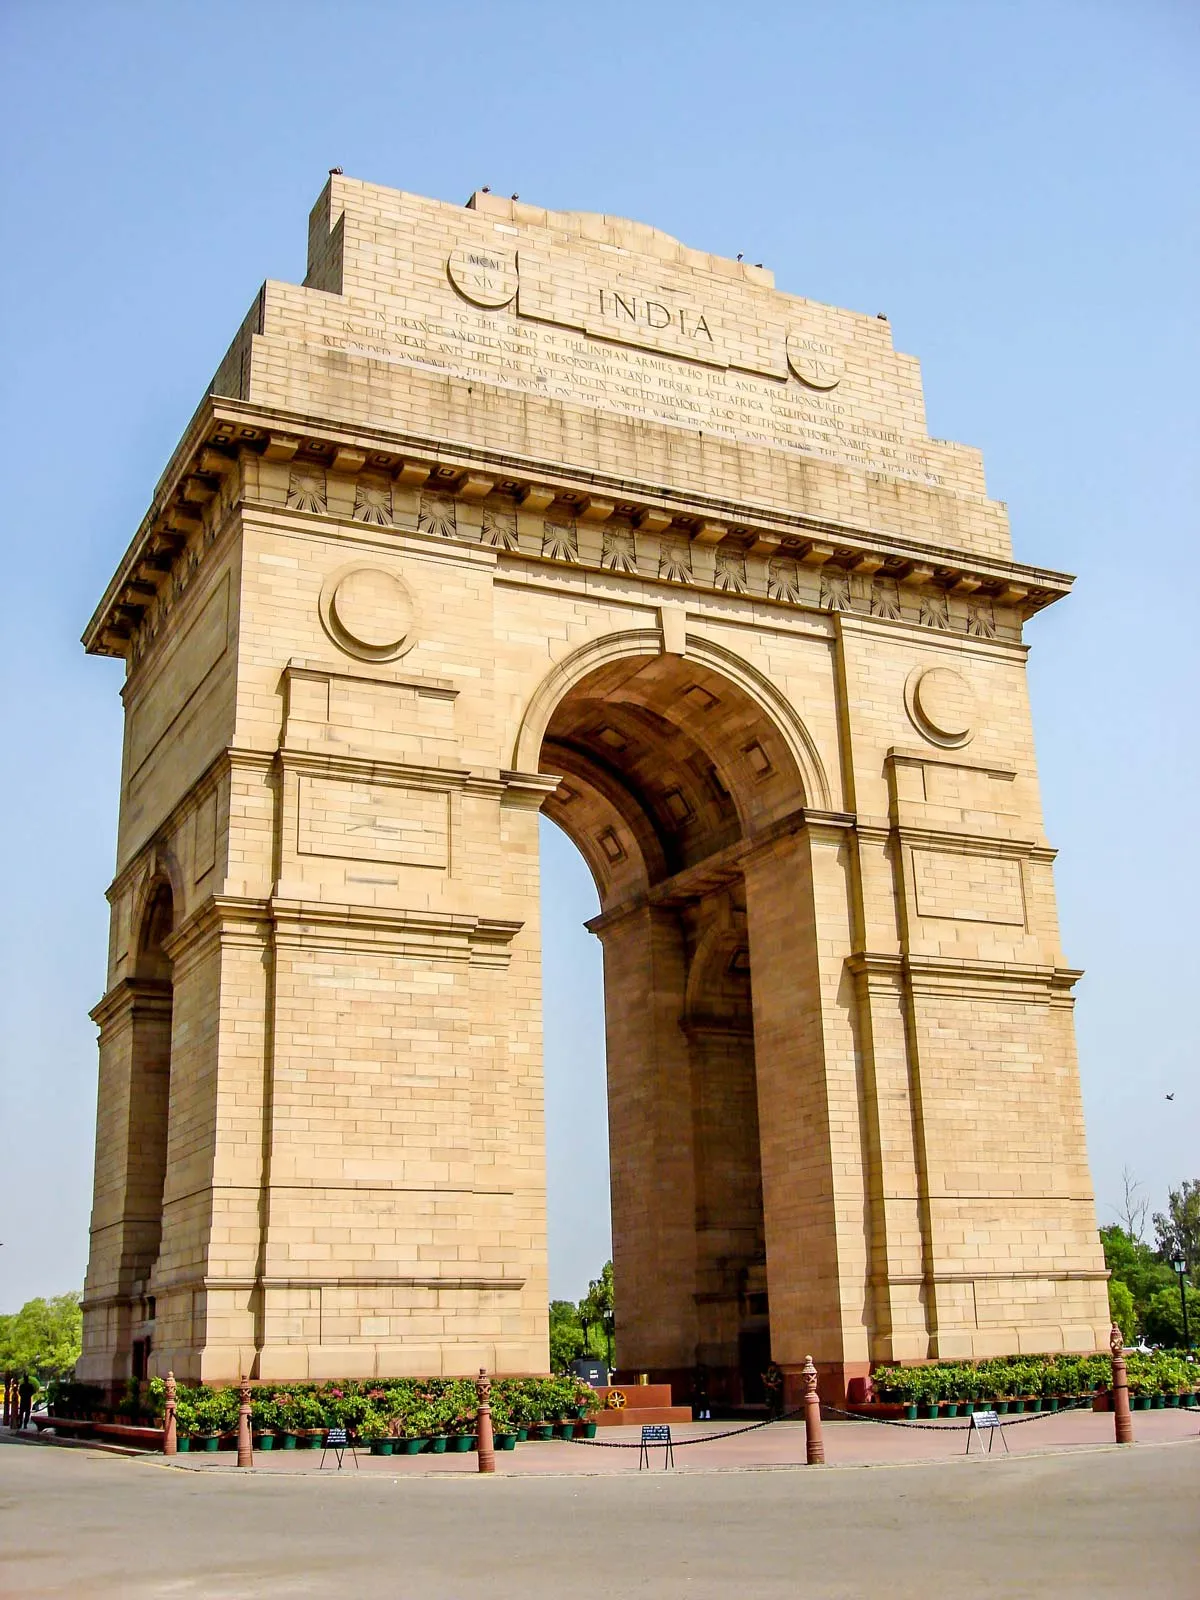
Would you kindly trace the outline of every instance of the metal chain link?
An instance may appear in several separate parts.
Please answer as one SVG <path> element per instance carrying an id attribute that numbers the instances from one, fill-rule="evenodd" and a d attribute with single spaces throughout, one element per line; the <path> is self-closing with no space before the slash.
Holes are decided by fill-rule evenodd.
<path id="1" fill-rule="evenodd" d="M 758 1430 L 780 1421 L 791 1420 L 803 1414 L 803 1406 L 792 1411 L 744 1426 L 689 1439 L 674 1439 L 670 1442 L 675 1449 L 727 1438 Z M 595 1447 L 625 1449 L 642 1449 L 640 1443 L 573 1438 L 570 1442 Z M 648 1443 L 647 1448 L 656 1447 Z M 665 1447 L 665 1443 L 657 1447 Z"/>
<path id="2" fill-rule="evenodd" d="M 967 1430 L 973 1425 L 969 1416 L 963 1423 L 947 1418 L 945 1426 L 933 1421 L 925 1422 L 875 1416 L 852 1412 L 821 1402 L 822 1411 L 848 1420 L 942 1433 Z M 803 1406 L 792 1411 L 744 1426 L 690 1439 L 672 1439 L 672 1446 L 676 1449 L 733 1437 L 770 1426 L 777 1422 L 795 1419 L 803 1415 Z M 1091 1406 L 1091 1397 L 1060 1406 L 1056 1411 L 1044 1411 L 998 1422 L 997 1426 L 1001 1428 L 1042 1420 L 1048 1417 Z M 609 1441 L 573 1437 L 570 1442 L 592 1447 L 637 1450 L 643 1448 L 640 1443 Z M 646 1448 L 656 1448 L 652 1443 Z"/>
<path id="3" fill-rule="evenodd" d="M 945 1426 L 932 1421 L 925 1422 L 852 1413 L 822 1402 L 822 1410 L 850 1420 L 941 1433 L 967 1430 L 973 1425 L 970 1416 L 962 1423 L 947 1418 Z M 1043 1420 L 1048 1417 L 1091 1406 L 1091 1397 L 1060 1406 L 1056 1411 L 1045 1411 L 999 1420 L 996 1425 L 1001 1428 Z"/>

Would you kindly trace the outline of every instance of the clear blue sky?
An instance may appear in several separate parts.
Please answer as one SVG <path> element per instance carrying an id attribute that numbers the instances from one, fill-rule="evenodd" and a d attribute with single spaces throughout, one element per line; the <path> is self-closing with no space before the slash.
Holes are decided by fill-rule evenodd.
<path id="1" fill-rule="evenodd" d="M 650 222 L 701 248 L 766 261 L 786 290 L 890 317 L 897 346 L 923 361 L 931 433 L 983 447 L 991 492 L 1009 502 L 1018 557 L 1080 574 L 1076 594 L 1030 626 L 1035 717 L 1068 960 L 1084 969 L 1077 1024 L 1100 1218 L 1110 1219 L 1127 1163 L 1161 1206 L 1168 1182 L 1200 1175 L 1194 937 L 1197 925 L 1197 580 L 1186 564 L 1197 550 L 1197 116 L 1200 8 L 1168 0 L 813 4 L 458 4 L 7 1 L 0 13 L 0 103 L 4 124 L 0 436 L 8 452 L 2 492 L 6 780 L 0 790 L 4 904 L 0 958 L 0 1310 L 80 1282 L 85 1262 L 96 1083 L 92 1006 L 103 984 L 120 742 L 119 665 L 85 658 L 76 639 L 146 506 L 155 480 L 262 279 L 303 276 L 306 215 L 332 164 L 362 178 L 456 201 L 481 184 L 551 207 L 611 212 Z M 557 836 L 546 848 L 547 992 L 553 1288 L 578 1295 L 608 1250 L 598 947 L 578 925 L 596 903 L 580 858 Z"/>

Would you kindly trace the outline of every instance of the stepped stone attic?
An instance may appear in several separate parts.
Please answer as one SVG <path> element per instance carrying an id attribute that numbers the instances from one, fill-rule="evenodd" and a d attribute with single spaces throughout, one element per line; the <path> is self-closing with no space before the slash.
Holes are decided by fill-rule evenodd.
<path id="1" fill-rule="evenodd" d="M 217 1380 L 546 1370 L 548 1340 L 537 831 L 542 810 L 572 837 L 593 870 L 602 905 L 619 1367 L 683 1386 L 703 1366 L 713 1400 L 755 1401 L 769 1360 L 793 1378 L 811 1350 L 828 1396 L 874 1361 L 1103 1347 L 1108 1321 L 1072 1038 L 1072 972 L 1061 955 L 1027 699 L 1023 624 L 1070 587 L 1063 575 L 1013 562 L 1005 507 L 988 498 L 978 452 L 927 436 L 918 363 L 894 350 L 888 322 L 778 292 L 768 271 L 687 248 L 650 227 L 594 214 L 554 213 L 479 193 L 463 208 L 333 176 L 312 213 L 305 284 L 265 283 L 196 413 L 84 638 L 89 651 L 126 658 L 124 762 L 107 991 L 100 1005 L 100 1103 L 82 1376 L 107 1383 L 145 1371 Z"/>

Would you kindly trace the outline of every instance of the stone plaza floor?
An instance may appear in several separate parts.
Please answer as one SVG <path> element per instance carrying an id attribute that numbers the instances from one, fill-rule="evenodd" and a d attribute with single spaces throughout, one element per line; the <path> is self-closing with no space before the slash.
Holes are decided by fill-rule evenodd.
<path id="1" fill-rule="evenodd" d="M 741 1432 L 737 1423 L 693 1423 L 672 1428 L 675 1470 L 687 1472 L 796 1466 L 805 1464 L 805 1433 L 802 1421 L 786 1421 Z M 890 1465 L 951 1459 L 966 1452 L 968 1427 L 963 1419 L 905 1426 L 865 1421 L 827 1421 L 822 1425 L 828 1466 Z M 526 1443 L 495 1456 L 497 1471 L 506 1475 L 621 1474 L 638 1471 L 639 1428 L 604 1428 L 595 1442 Z M 992 1443 L 992 1454 L 1019 1454 L 1110 1445 L 1115 1441 L 1112 1415 L 1083 1410 L 1007 1421 L 1003 1440 Z M 363 1470 L 397 1476 L 457 1475 L 477 1473 L 477 1458 L 472 1454 L 375 1457 L 360 1448 L 356 1464 L 347 1455 L 343 1470 Z M 1147 1443 L 1200 1437 L 1200 1411 L 1167 1410 L 1134 1414 L 1136 1438 Z M 337 1470 L 331 1453 L 322 1468 L 320 1451 L 255 1451 L 254 1471 L 290 1474 Z M 175 1466 L 208 1472 L 237 1471 L 233 1451 L 177 1456 Z M 650 1454 L 655 1470 L 664 1470 L 664 1449 L 655 1446 Z M 971 1440 L 971 1454 L 988 1445 L 986 1435 Z"/>
<path id="2" fill-rule="evenodd" d="M 0 1436 L 0 1596 L 202 1597 L 206 1600 L 340 1596 L 418 1600 L 569 1596 L 712 1600 L 859 1600 L 955 1597 L 1193 1597 L 1200 1593 L 1200 1445 L 1198 1418 L 1166 1412 L 1137 1415 L 1138 1445 L 1111 1446 L 1112 1417 L 1077 1414 L 1009 1430 L 1011 1456 L 964 1457 L 962 1432 L 893 1429 L 858 1423 L 826 1423 L 827 1468 L 803 1468 L 804 1429 L 789 1423 L 679 1453 L 676 1471 L 637 1472 L 637 1454 L 560 1443 L 519 1447 L 493 1479 L 479 1476 L 472 1457 L 362 1458 L 360 1467 L 321 1471 L 302 1453 L 258 1454 L 254 1471 L 237 1470 L 230 1457 L 141 1458 Z"/>

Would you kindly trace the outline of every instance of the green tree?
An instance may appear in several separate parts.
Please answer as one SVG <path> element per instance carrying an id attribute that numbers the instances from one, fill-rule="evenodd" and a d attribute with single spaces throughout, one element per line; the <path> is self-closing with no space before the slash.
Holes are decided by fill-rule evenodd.
<path id="1" fill-rule="evenodd" d="M 1182 1348 L 1184 1344 L 1182 1309 L 1178 1284 L 1170 1288 L 1159 1290 L 1150 1300 L 1143 1315 L 1143 1328 L 1147 1338 L 1153 1343 L 1171 1348 Z M 1190 1340 L 1194 1343 L 1200 1336 L 1200 1293 L 1188 1283 L 1186 1290 Z"/>
<path id="2" fill-rule="evenodd" d="M 579 1304 L 580 1322 L 588 1329 L 588 1352 L 604 1359 L 612 1366 L 612 1344 L 615 1325 L 615 1292 L 613 1262 L 609 1260 L 603 1268 L 599 1278 L 590 1282 L 588 1293 Z"/>
<path id="3" fill-rule="evenodd" d="M 1179 1189 L 1168 1191 L 1168 1213 L 1154 1213 L 1153 1220 L 1159 1252 L 1164 1261 L 1169 1262 L 1181 1254 L 1186 1262 L 1188 1275 L 1194 1279 L 1200 1269 L 1200 1179 L 1183 1181 Z"/>
<path id="4" fill-rule="evenodd" d="M 1106 1263 L 1111 1275 L 1111 1281 L 1124 1284 L 1130 1290 L 1139 1329 L 1144 1327 L 1144 1316 L 1150 1301 L 1157 1293 L 1174 1285 L 1174 1273 L 1158 1256 L 1153 1248 L 1133 1237 L 1118 1224 L 1099 1230 Z"/>
<path id="5" fill-rule="evenodd" d="M 582 1355 L 584 1348 L 584 1336 L 577 1308 L 574 1303 L 564 1300 L 550 1301 L 549 1334 L 551 1371 L 557 1373 L 563 1373 L 567 1371 L 571 1362 Z"/>
<path id="6" fill-rule="evenodd" d="M 1126 1344 L 1132 1344 L 1136 1338 L 1138 1322 L 1132 1293 L 1127 1284 L 1116 1278 L 1111 1278 L 1108 1285 L 1109 1310 L 1111 1319 L 1119 1327 Z"/>
<path id="7" fill-rule="evenodd" d="M 37 1298 L 29 1301 L 17 1312 L 0 1319 L 0 1370 L 35 1377 L 41 1382 L 70 1376 L 81 1352 L 82 1318 L 79 1292 L 72 1292 L 47 1299 Z"/>

